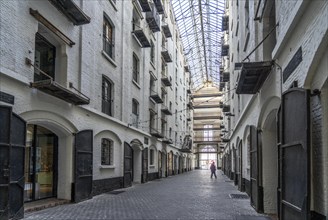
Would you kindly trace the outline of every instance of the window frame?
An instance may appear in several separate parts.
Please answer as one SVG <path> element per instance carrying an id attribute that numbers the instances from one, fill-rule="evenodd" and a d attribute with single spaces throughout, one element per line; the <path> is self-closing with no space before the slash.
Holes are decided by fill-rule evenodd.
<path id="1" fill-rule="evenodd" d="M 114 166 L 114 141 L 108 138 L 102 138 L 101 141 L 101 165 L 104 166 Z M 106 147 L 108 148 L 106 152 L 103 151 L 105 151 L 104 148 Z M 103 154 L 106 153 L 107 155 Z M 106 161 L 108 162 L 103 162 Z"/>
<path id="2" fill-rule="evenodd" d="M 113 90 L 114 84 L 107 77 L 103 75 L 102 78 L 102 107 L 101 111 L 105 114 L 110 115 L 108 116 L 113 116 L 112 105 L 114 100 L 113 99 Z M 106 82 L 108 86 L 107 89 L 105 88 Z M 106 103 L 108 103 L 108 108 L 106 108 Z M 108 98 L 106 99 L 105 97 L 107 96 Z"/>
<path id="3" fill-rule="evenodd" d="M 103 20 L 103 49 L 104 53 L 112 59 L 115 60 L 115 49 L 114 51 L 115 45 L 115 27 L 113 23 L 109 17 L 104 13 Z M 108 48 L 106 47 L 109 46 Z M 111 36 L 108 36 L 109 35 Z"/>
<path id="4" fill-rule="evenodd" d="M 133 81 L 134 81 L 138 84 L 139 84 L 140 78 L 140 70 L 139 72 L 140 65 L 140 61 L 138 57 L 135 53 L 133 53 L 132 62 L 132 77 Z"/>
<path id="5" fill-rule="evenodd" d="M 150 149 L 149 152 L 149 164 L 150 166 L 154 166 L 155 164 L 155 157 L 154 159 L 155 155 L 155 150 L 154 149 Z"/>

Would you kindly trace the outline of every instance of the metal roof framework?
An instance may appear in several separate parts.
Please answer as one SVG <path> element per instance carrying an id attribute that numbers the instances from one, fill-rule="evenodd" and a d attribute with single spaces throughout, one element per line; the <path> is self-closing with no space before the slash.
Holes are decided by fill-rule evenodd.
<path id="1" fill-rule="evenodd" d="M 184 52 L 189 67 L 194 89 L 197 90 L 203 87 L 204 83 L 212 82 L 214 86 L 219 87 L 220 81 L 221 51 L 221 38 L 223 34 L 221 29 L 222 17 L 224 14 L 225 0 L 172 0 L 172 4 L 175 16 L 175 20 L 178 26 L 182 43 L 183 44 Z"/>

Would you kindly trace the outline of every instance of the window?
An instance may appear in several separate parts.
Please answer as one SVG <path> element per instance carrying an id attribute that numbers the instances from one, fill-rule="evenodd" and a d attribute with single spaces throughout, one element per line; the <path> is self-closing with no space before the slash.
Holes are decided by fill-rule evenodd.
<path id="1" fill-rule="evenodd" d="M 102 112 L 110 116 L 114 116 L 112 114 L 112 101 L 113 103 L 112 96 L 113 98 L 112 93 L 113 86 L 112 83 L 104 76 L 103 76 L 102 81 Z"/>
<path id="2" fill-rule="evenodd" d="M 101 165 L 114 165 L 113 162 L 113 142 L 112 140 L 103 138 L 102 140 L 101 138 Z"/>
<path id="3" fill-rule="evenodd" d="M 137 56 L 133 53 L 133 80 L 138 83 L 139 83 L 139 60 Z"/>
<path id="4" fill-rule="evenodd" d="M 132 126 L 137 127 L 138 127 L 138 123 L 139 109 L 139 104 L 134 98 L 132 101 Z"/>
<path id="5" fill-rule="evenodd" d="M 155 47 L 153 41 L 151 41 L 150 44 L 151 44 L 150 57 L 150 61 L 153 63 L 155 63 Z"/>
<path id="6" fill-rule="evenodd" d="M 178 100 L 178 90 L 176 86 L 175 91 L 175 99 L 177 103 Z"/>
<path id="7" fill-rule="evenodd" d="M 103 27 L 103 50 L 110 58 L 114 59 L 114 27 L 110 21 L 107 17 L 108 16 L 104 16 Z"/>
<path id="8" fill-rule="evenodd" d="M 150 165 L 154 165 L 154 157 L 155 153 L 154 155 L 154 149 L 150 149 L 150 153 L 149 157 L 150 161 Z"/>
<path id="9" fill-rule="evenodd" d="M 173 137 L 172 136 L 172 128 L 170 126 L 169 131 L 169 138 Z"/>
<path id="10" fill-rule="evenodd" d="M 207 129 L 205 130 L 204 131 L 204 141 L 213 141 L 213 129 L 212 131 L 213 125 L 204 125 L 204 129 Z"/>
<path id="11" fill-rule="evenodd" d="M 40 70 L 44 72 L 55 80 L 55 64 L 56 50 L 55 46 L 54 46 L 41 35 L 38 33 L 36 33 L 35 44 L 35 60 L 34 62 L 35 64 L 34 81 L 37 81 L 49 79 L 49 77 L 41 73 Z"/>

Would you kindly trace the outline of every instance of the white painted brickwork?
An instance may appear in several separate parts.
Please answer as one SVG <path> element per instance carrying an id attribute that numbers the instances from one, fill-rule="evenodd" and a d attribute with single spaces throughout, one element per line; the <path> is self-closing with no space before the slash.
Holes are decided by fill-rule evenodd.
<path id="1" fill-rule="evenodd" d="M 132 17 L 133 5 L 132 1 L 117 1 L 115 6 L 109 1 L 91 1 L 83 0 L 74 2 L 92 19 L 89 24 L 76 26 L 69 20 L 48 1 L 37 1 L 31 0 L 21 1 L 1 0 L 0 5 L 1 24 L 0 29 L 0 91 L 8 93 L 15 96 L 14 112 L 22 116 L 28 123 L 41 125 L 54 132 L 59 138 L 59 169 L 58 198 L 71 199 L 71 184 L 73 180 L 72 166 L 74 133 L 84 129 L 92 129 L 94 137 L 93 179 L 96 180 L 123 176 L 123 150 L 124 142 L 130 143 L 134 139 L 138 139 L 142 144 L 146 136 L 149 140 L 149 144 L 144 144 L 141 148 L 152 147 L 155 151 L 155 161 L 149 172 L 158 172 L 158 151 L 162 151 L 162 142 L 149 134 L 149 111 L 150 105 L 149 92 L 150 70 L 157 77 L 156 90 L 161 95 L 161 64 L 162 36 L 161 32 L 151 33 L 143 13 L 144 18 L 141 22 L 146 34 L 155 44 L 155 62 L 153 67 L 150 63 L 150 48 L 141 48 L 132 34 Z M 56 36 L 52 37 L 56 47 L 56 79 L 63 86 L 68 88 L 68 84 L 72 82 L 74 87 L 90 98 L 90 104 L 85 106 L 75 106 L 28 86 L 34 79 L 34 69 L 24 63 L 26 57 L 34 62 L 35 40 L 35 32 L 46 30 L 49 36 L 54 34 L 42 26 L 29 12 L 29 8 L 36 10 L 76 44 L 71 47 L 66 44 Z M 172 88 L 166 87 L 167 92 L 166 105 L 172 102 L 172 112 L 179 111 L 186 109 L 186 93 L 188 74 L 184 72 L 184 60 L 179 39 L 176 44 L 177 28 L 168 17 L 168 21 L 173 37 L 167 39 L 168 49 L 171 54 L 173 62 L 167 64 L 167 72 L 172 78 Z M 108 16 L 115 27 L 114 34 L 115 41 L 113 63 L 103 55 L 103 25 L 104 13 Z M 113 118 L 101 112 L 102 94 L 102 76 L 106 76 L 114 83 L 113 96 Z M 101 167 L 101 138 L 108 138 L 114 141 L 114 167 Z M 178 127 L 175 122 L 175 115 L 167 116 L 166 134 L 170 128 L 182 134 L 182 140 L 188 131 L 187 124 L 187 112 L 183 111 L 178 116 Z M 139 122 L 138 129 L 131 127 L 132 98 L 139 102 Z M 132 56 L 134 52 L 139 59 L 139 67 L 140 77 L 138 85 L 132 83 Z M 172 150 L 176 155 L 180 155 L 179 149 L 182 143 L 178 141 L 177 145 L 167 146 L 167 153 Z M 135 165 L 135 181 L 140 183 L 141 169 L 141 153 L 140 164 Z M 161 132 L 161 106 L 157 104 L 157 129 Z M 175 99 L 175 87 L 178 87 L 177 105 Z M 169 2 L 165 2 L 165 7 L 168 12 L 170 7 Z M 178 81 L 175 82 L 175 69 L 177 69 Z M 180 153 L 185 157 L 189 155 Z"/>

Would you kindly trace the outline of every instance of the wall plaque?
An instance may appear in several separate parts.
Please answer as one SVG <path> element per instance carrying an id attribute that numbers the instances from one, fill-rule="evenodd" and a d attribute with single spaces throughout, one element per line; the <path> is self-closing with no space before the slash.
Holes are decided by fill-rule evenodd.
<path id="1" fill-rule="evenodd" d="M 285 69 L 283 71 L 283 82 L 285 82 L 288 78 L 301 62 L 302 60 L 302 47 L 300 47 L 289 62 Z"/>
<path id="2" fill-rule="evenodd" d="M 14 105 L 14 98 L 15 98 L 14 96 L 4 92 L 0 91 L 0 101 Z"/>

